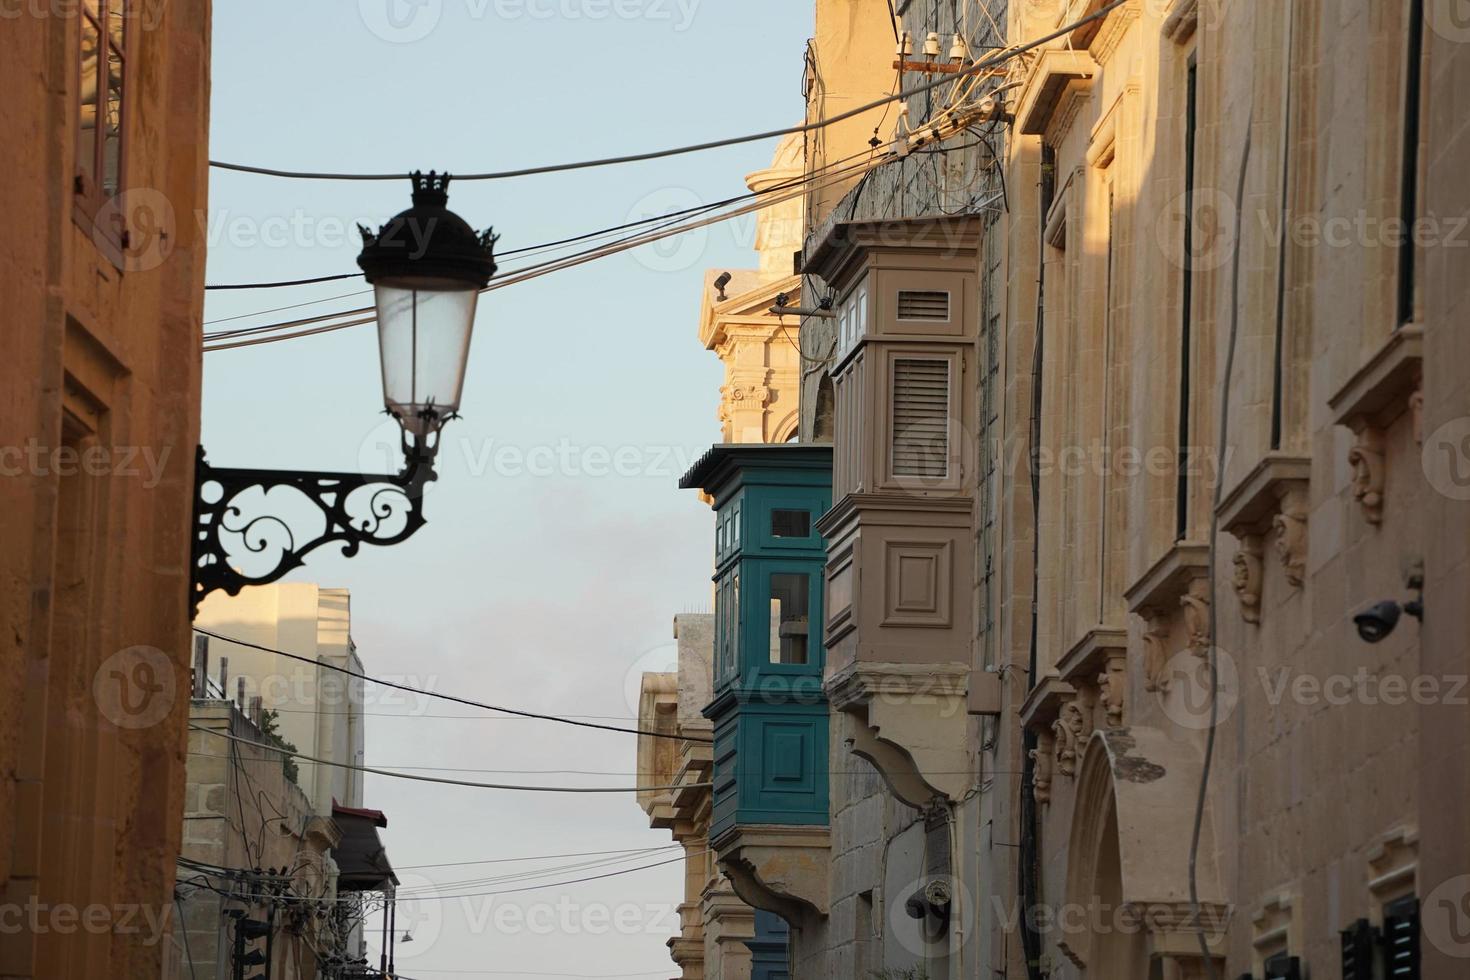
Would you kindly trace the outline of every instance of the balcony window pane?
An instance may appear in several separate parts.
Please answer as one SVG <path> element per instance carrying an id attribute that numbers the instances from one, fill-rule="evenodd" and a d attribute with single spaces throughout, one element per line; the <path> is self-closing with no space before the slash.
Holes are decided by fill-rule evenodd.
<path id="1" fill-rule="evenodd" d="M 774 537 L 781 538 L 809 538 L 811 533 L 810 524 L 810 512 L 805 510 L 789 509 L 773 509 L 771 517 L 771 532 Z"/>
<path id="2" fill-rule="evenodd" d="M 771 663 L 800 665 L 808 663 L 809 576 L 804 573 L 773 573 L 771 577 L 770 608 L 772 634 L 770 650 Z"/>

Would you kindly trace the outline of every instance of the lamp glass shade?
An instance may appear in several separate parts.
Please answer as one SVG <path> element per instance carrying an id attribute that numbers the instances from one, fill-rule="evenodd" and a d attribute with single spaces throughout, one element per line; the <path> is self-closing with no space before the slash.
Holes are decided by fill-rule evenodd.
<path id="1" fill-rule="evenodd" d="M 463 283 L 435 280 L 420 282 L 400 281 L 375 283 L 377 317 L 385 408 L 398 419 L 403 429 L 422 443 L 459 408 L 479 290 Z"/>

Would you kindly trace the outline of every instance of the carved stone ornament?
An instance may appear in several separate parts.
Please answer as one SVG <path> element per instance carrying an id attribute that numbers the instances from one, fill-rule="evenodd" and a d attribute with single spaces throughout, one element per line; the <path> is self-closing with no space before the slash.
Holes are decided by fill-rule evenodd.
<path id="1" fill-rule="evenodd" d="M 1169 690 L 1170 682 L 1167 669 L 1169 657 L 1167 645 L 1169 637 L 1169 625 L 1167 620 L 1161 617 L 1152 617 L 1147 620 L 1148 627 L 1143 636 L 1145 644 L 1145 690 L 1152 692 Z"/>
<path id="2" fill-rule="evenodd" d="M 1127 684 L 1126 661 L 1121 657 L 1113 657 L 1108 660 L 1106 668 L 1098 675 L 1097 681 L 1108 727 L 1118 728 L 1123 726 Z"/>
<path id="3" fill-rule="evenodd" d="M 1191 583 L 1187 592 L 1179 598 L 1180 604 L 1183 609 L 1189 648 L 1198 656 L 1202 657 L 1206 656 L 1211 645 L 1209 581 L 1206 577 L 1197 577 Z"/>
<path id="4" fill-rule="evenodd" d="M 1053 735 L 1046 733 L 1040 733 L 1036 747 L 1030 750 L 1029 754 L 1033 762 L 1033 786 L 1035 799 L 1038 804 L 1048 804 L 1051 798 L 1053 756 L 1055 748 Z"/>
<path id="5" fill-rule="evenodd" d="M 1276 533 L 1275 548 L 1289 584 L 1297 588 L 1301 587 L 1305 579 L 1307 548 L 1307 510 L 1300 494 L 1292 493 L 1282 501 L 1282 511 L 1273 517 L 1273 529 Z"/>
<path id="6" fill-rule="evenodd" d="M 1063 705 L 1058 718 L 1053 724 L 1056 741 L 1055 753 L 1056 763 L 1056 771 L 1063 775 L 1074 776 L 1076 772 L 1078 757 L 1090 734 L 1086 713 L 1074 698 Z"/>
<path id="7" fill-rule="evenodd" d="M 1411 425 L 1413 437 L 1416 444 L 1422 446 L 1424 438 L 1424 395 L 1421 377 L 1416 388 L 1410 396 L 1408 404 L 1411 415 Z"/>
<path id="8" fill-rule="evenodd" d="M 1239 548 L 1234 556 L 1234 569 L 1232 584 L 1240 604 L 1242 618 L 1250 624 L 1260 623 L 1261 615 L 1260 607 L 1262 590 L 1262 558 L 1263 548 L 1260 536 L 1250 535 L 1241 539 Z"/>
<path id="9" fill-rule="evenodd" d="M 1352 469 L 1352 485 L 1354 498 L 1361 505 L 1365 519 L 1371 524 L 1381 524 L 1384 496 L 1384 466 L 1383 437 L 1380 430 L 1368 426 L 1357 432 L 1357 442 L 1349 452 L 1348 461 Z"/>

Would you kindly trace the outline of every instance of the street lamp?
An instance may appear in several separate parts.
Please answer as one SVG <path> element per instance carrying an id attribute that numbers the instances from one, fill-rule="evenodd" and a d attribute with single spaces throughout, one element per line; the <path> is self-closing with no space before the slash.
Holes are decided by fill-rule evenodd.
<path id="1" fill-rule="evenodd" d="M 458 413 L 478 297 L 495 272 L 492 232 L 479 233 L 446 207 L 450 174 L 412 173 L 412 205 L 374 232 L 359 225 L 365 243 L 357 261 L 375 292 L 384 405 L 400 426 L 405 465 L 397 475 L 217 468 L 207 463 L 202 445 L 198 450 L 191 548 L 191 611 L 195 613 L 204 596 L 218 588 L 235 595 L 245 586 L 271 583 L 304 563 L 305 555 L 327 543 L 340 542 L 343 555 L 354 556 L 361 544 L 390 545 L 404 541 L 423 525 L 423 486 L 436 477 L 433 466 L 443 425 Z M 281 489 L 307 504 L 305 521 L 264 510 L 279 499 Z"/>

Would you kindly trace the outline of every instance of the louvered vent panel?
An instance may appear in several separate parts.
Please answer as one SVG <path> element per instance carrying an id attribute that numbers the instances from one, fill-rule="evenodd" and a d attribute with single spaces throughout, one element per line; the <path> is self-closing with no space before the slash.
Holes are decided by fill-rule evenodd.
<path id="1" fill-rule="evenodd" d="M 946 321 L 950 319 L 950 299 L 948 291 L 922 290 L 899 290 L 897 301 L 897 317 L 901 320 L 927 320 Z"/>
<path id="2" fill-rule="evenodd" d="M 1384 908 L 1383 942 L 1385 950 L 1386 976 L 1392 980 L 1420 980 L 1419 905 L 1417 899 L 1411 897 L 1391 903 Z"/>
<path id="3" fill-rule="evenodd" d="M 942 478 L 948 475 L 949 439 L 949 364 L 946 360 L 927 358 L 895 358 L 892 416 L 892 475 L 899 477 Z"/>

